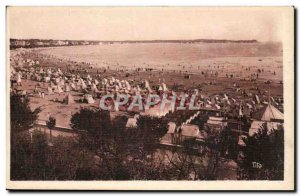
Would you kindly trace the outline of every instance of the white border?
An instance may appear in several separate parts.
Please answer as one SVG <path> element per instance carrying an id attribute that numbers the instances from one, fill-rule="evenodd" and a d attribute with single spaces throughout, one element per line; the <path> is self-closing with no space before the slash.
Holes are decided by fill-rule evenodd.
<path id="1" fill-rule="evenodd" d="M 12 1 L 3 0 L 0 2 L 1 6 L 1 23 L 2 27 L 5 26 L 5 5 L 27 5 L 25 6 L 34 5 L 67 5 L 85 5 L 122 5 L 130 6 L 131 5 L 136 6 L 141 5 L 145 6 L 149 5 L 154 6 L 166 5 L 173 6 L 183 6 L 202 5 L 216 6 L 225 5 L 227 6 L 232 5 L 236 6 L 238 5 L 242 6 L 266 5 L 273 5 L 277 6 L 288 5 L 298 5 L 298 1 L 273 1 L 268 3 L 266 2 L 254 0 L 252 1 L 215 1 L 201 1 L 201 3 L 197 1 L 183 1 L 173 0 L 160 1 L 154 0 L 146 2 L 132 1 L 125 0 L 119 2 L 114 0 L 107 1 L 107 0 L 96 3 L 91 0 L 81 0 L 83 1 L 75 0 L 64 2 L 55 0 L 49 1 L 42 1 L 32 0 L 20 1 L 16 0 Z M 6 107 L 6 101 L 4 96 L 1 96 L 0 107 L 1 111 L 0 113 L 1 117 L 1 121 L 0 125 L 2 129 L 2 138 L 2 144 L 6 143 L 5 138 L 5 131 Z M 2 91 L 3 95 L 6 93 L 5 88 L 5 77 L 6 77 L 4 69 L 5 69 L 5 45 L 1 44 L 1 48 L 0 59 L 2 59 L 2 70 L 0 73 L 3 74 L 1 78 L 0 87 Z M 1 190 L 5 190 L 5 173 L 6 172 L 1 172 L 1 186 Z M 1 43 L 5 43 L 5 28 L 2 28 L 1 35 L 2 41 Z M 5 157 L 5 148 L 1 148 L 2 157 Z M 4 162 L 0 162 L 2 168 L 6 168 Z M 123 182 L 125 189 L 129 188 L 127 184 Z M 212 187 L 215 191 L 216 187 L 216 183 Z M 144 183 L 142 182 L 136 182 L 136 185 Z M 171 189 L 166 183 L 166 189 Z M 48 187 L 45 183 L 45 188 L 49 188 Z M 236 187 L 231 187 L 229 188 L 233 189 Z M 251 190 L 251 187 L 248 188 Z M 1 170 L 5 171 L 5 169 Z"/>

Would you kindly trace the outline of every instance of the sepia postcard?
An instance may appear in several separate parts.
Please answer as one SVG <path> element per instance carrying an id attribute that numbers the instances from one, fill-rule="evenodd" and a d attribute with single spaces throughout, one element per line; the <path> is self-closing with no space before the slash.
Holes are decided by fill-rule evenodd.
<path id="1" fill-rule="evenodd" d="M 6 10 L 7 20 L 7 79 L 7 189 L 12 190 L 194 190 L 216 191 L 267 190 L 295 191 L 295 115 L 294 30 L 294 7 L 46 7 L 30 7 L 8 6 Z"/>

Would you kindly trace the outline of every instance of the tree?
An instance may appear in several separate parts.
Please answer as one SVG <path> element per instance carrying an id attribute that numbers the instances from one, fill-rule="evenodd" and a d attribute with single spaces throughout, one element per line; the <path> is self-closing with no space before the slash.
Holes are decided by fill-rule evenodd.
<path id="1" fill-rule="evenodd" d="M 10 109 L 11 115 L 10 113 L 11 133 L 11 141 L 10 145 L 11 149 L 11 179 L 26 179 L 30 176 L 27 175 L 26 168 L 32 159 L 30 158 L 33 152 L 32 146 L 30 143 L 30 136 L 28 130 L 32 129 L 34 124 L 38 117 L 38 113 L 42 110 L 40 108 L 36 108 L 36 109 L 32 111 L 29 104 L 31 102 L 27 96 L 23 96 L 15 93 L 11 93 L 10 96 Z M 33 138 L 37 137 L 33 133 Z"/>
<path id="2" fill-rule="evenodd" d="M 111 123 L 111 121 L 109 111 L 99 110 L 95 110 L 87 108 L 82 108 L 81 110 L 73 115 L 71 119 L 71 127 L 76 130 L 86 131 L 90 134 L 94 136 L 103 136 L 110 133 Z"/>
<path id="3" fill-rule="evenodd" d="M 231 159 L 236 160 L 238 153 L 238 138 L 239 138 L 238 134 L 234 132 L 228 127 L 226 127 L 220 134 L 220 147 L 221 155 L 227 157 Z"/>
<path id="4" fill-rule="evenodd" d="M 109 137 L 112 133 L 112 131 L 110 115 L 109 111 L 89 109 L 90 108 L 82 108 L 80 111 L 72 115 L 71 120 L 71 124 L 70 124 L 72 128 L 79 131 L 79 138 L 78 140 L 80 145 L 85 148 L 87 147 L 89 150 L 96 151 L 100 148 L 104 148 L 105 145 L 109 143 L 110 137 Z"/>
<path id="5" fill-rule="evenodd" d="M 53 145 L 52 142 L 52 129 L 55 127 L 56 123 L 56 119 L 54 117 L 50 116 L 48 120 L 47 119 L 46 124 L 48 128 L 50 131 L 50 140 L 49 145 Z"/>
<path id="6" fill-rule="evenodd" d="M 283 180 L 284 158 L 284 130 L 282 126 L 275 130 L 275 129 L 268 131 L 267 125 L 268 124 L 264 123 L 257 133 L 244 139 L 246 146 L 243 151 L 244 156 L 239 164 L 239 172 L 238 170 L 239 179 L 260 180 Z"/>
<path id="7" fill-rule="evenodd" d="M 160 138 L 166 134 L 168 129 L 168 122 L 163 118 L 147 116 L 140 116 L 137 121 L 137 127 L 135 136 L 136 142 L 141 141 L 147 149 L 152 150 L 156 147 L 157 144 L 159 144 Z"/>
<path id="8" fill-rule="evenodd" d="M 10 95 L 10 112 L 11 112 L 10 116 L 11 128 L 11 132 L 12 134 L 17 133 L 28 130 L 33 127 L 34 122 L 36 121 L 38 117 L 38 113 L 42 110 L 40 107 L 32 111 L 29 104 L 30 101 L 28 97 L 20 95 L 14 93 Z"/>
<path id="9" fill-rule="evenodd" d="M 15 142 L 11 146 L 11 180 L 36 180 L 45 179 L 47 160 L 48 148 L 46 138 L 46 136 L 39 131 L 35 130 L 33 132 L 33 141 L 31 144 L 30 136 L 28 132 L 21 132 L 13 138 Z"/>

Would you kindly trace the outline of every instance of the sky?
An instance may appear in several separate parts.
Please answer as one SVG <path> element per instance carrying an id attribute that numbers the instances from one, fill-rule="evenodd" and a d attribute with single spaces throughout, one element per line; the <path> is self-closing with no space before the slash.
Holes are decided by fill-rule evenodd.
<path id="1" fill-rule="evenodd" d="M 56 39 L 79 40 L 166 40 L 189 39 L 204 39 L 255 40 L 266 42 L 271 41 L 282 41 L 282 14 L 280 9 L 276 8 L 224 8 L 222 9 L 214 7 L 207 8 L 199 7 L 8 7 L 7 12 L 7 17 L 8 33 L 10 38 L 27 39 Z"/>

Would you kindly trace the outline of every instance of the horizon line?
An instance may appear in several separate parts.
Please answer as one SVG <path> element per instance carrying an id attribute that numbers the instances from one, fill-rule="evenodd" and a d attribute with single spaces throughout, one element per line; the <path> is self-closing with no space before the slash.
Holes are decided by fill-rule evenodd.
<path id="1" fill-rule="evenodd" d="M 128 39 L 120 40 L 106 40 L 88 39 L 64 39 L 46 38 L 10 38 L 8 39 L 25 40 L 49 40 L 72 41 L 96 41 L 105 42 L 109 41 L 122 42 L 139 41 L 206 41 L 210 40 L 219 41 L 251 41 L 262 42 L 255 39 L 219 39 L 205 38 L 187 39 L 150 39 L 132 40 Z M 276 42 L 278 41 L 274 41 L 272 42 Z"/>

